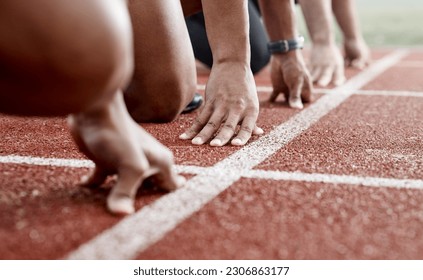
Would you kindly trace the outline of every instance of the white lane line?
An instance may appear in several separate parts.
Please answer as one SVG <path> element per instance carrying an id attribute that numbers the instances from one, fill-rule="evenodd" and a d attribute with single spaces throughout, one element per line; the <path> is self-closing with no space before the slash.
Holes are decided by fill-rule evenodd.
<path id="1" fill-rule="evenodd" d="M 354 92 L 351 94 L 356 95 L 371 95 L 392 96 L 413 97 L 423 97 L 423 92 L 417 91 L 407 91 L 387 90 L 358 90 Z M 316 88 L 315 87 L 314 92 L 314 93 L 319 94 L 326 94 L 331 93 L 332 89 Z M 261 93 L 268 93 L 272 92 L 273 88 L 271 87 L 266 87 L 262 86 L 264 87 L 257 87 L 259 95 Z M 198 85 L 199 88 L 202 85 Z"/>
<path id="2" fill-rule="evenodd" d="M 204 91 L 206 89 L 206 85 L 204 84 L 197 84 L 197 88 L 196 86 L 197 90 L 202 91 Z"/>
<path id="3" fill-rule="evenodd" d="M 389 96 L 409 97 L 423 97 L 423 92 L 413 91 L 397 91 L 377 90 L 359 90 L 354 93 L 357 95 L 370 95 Z"/>
<path id="4" fill-rule="evenodd" d="M 360 176 L 342 175 L 328 174 L 312 173 L 292 172 L 257 170 L 250 170 L 247 172 L 243 172 L 242 176 L 243 178 L 258 179 L 267 179 L 281 181 L 292 181 L 313 182 L 318 183 L 339 184 L 358 185 L 368 187 L 377 187 L 400 188 L 423 189 L 423 180 L 403 179 L 368 177 Z"/>
<path id="5" fill-rule="evenodd" d="M 408 188 L 423 189 L 423 180 L 384 178 L 347 175 L 342 175 L 315 173 L 290 172 L 266 170 L 255 170 L 247 169 L 241 172 L 240 176 L 244 178 L 259 179 L 266 179 L 282 181 L 299 181 L 338 184 L 343 184 L 358 185 L 374 187 L 387 187 Z M 40 166 L 66 167 L 75 168 L 94 168 L 94 163 L 89 160 L 73 159 L 47 158 L 11 155 L 9 156 L 0 156 L 0 163 L 7 164 L 24 164 Z M 213 177 L 220 176 L 222 172 L 219 169 L 207 167 L 182 165 L 175 165 L 175 169 L 177 173 L 181 173 Z"/>
<path id="6" fill-rule="evenodd" d="M 4 156 L 0 156 L 0 164 L 23 164 L 39 166 L 65 167 L 74 168 L 94 168 L 95 164 L 91 160 L 75 159 L 51 158 L 35 157 L 29 156 L 9 155 Z M 193 166 L 181 165 L 175 165 L 175 169 L 177 173 L 195 174 L 207 173 L 208 167 Z"/>
<path id="7" fill-rule="evenodd" d="M 215 176 L 197 175 L 187 182 L 186 187 L 166 195 L 141 209 L 136 213 L 125 218 L 113 227 L 106 230 L 65 257 L 69 259 L 133 259 L 141 252 L 164 237 L 168 233 L 239 179 L 242 173 L 254 167 L 292 140 L 344 101 L 354 92 L 395 64 L 408 53 L 404 50 L 397 50 L 375 63 L 342 86 L 332 91 L 333 94 L 325 95 L 307 108 L 300 112 L 268 134 L 251 143 L 215 165 L 211 168 Z"/>
<path id="8" fill-rule="evenodd" d="M 257 86 L 256 88 L 258 93 L 268 93 L 273 91 L 273 87 L 271 86 Z M 197 84 L 197 90 L 204 91 L 206 87 L 206 85 L 202 84 Z M 319 93 L 319 90 L 317 90 L 316 93 Z"/>
<path id="9" fill-rule="evenodd" d="M 37 157 L 24 156 L 12 155 L 8 155 L 6 156 L 0 156 L 0 163 L 13 164 L 25 164 L 43 166 L 67 167 L 76 168 L 94 168 L 94 164 L 91 160 L 71 159 L 47 158 Z"/>

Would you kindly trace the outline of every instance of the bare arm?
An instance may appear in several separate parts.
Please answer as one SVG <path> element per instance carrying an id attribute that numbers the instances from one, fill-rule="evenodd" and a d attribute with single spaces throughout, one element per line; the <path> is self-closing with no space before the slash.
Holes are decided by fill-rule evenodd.
<path id="1" fill-rule="evenodd" d="M 312 86 L 310 80 L 309 74 L 305 66 L 302 54 L 299 50 L 292 50 L 287 53 L 279 54 L 273 54 L 271 65 L 273 90 L 274 91 L 271 97 L 271 101 L 275 101 L 280 92 L 284 94 L 291 107 L 296 108 L 303 108 L 302 101 L 311 101 L 311 96 Z M 271 41 L 286 40 L 298 37 L 296 26 L 294 7 L 293 1 L 287 0 L 260 0 L 260 7 L 262 12 L 265 25 Z"/>
<path id="2" fill-rule="evenodd" d="M 358 18 L 356 11 L 354 6 L 355 2 L 354 0 L 332 0 L 332 4 L 333 12 L 346 40 L 350 40 L 353 39 L 357 39 L 361 37 L 360 30 L 357 18 Z"/>
<path id="3" fill-rule="evenodd" d="M 213 146 L 222 146 L 229 142 L 235 134 L 236 128 L 240 124 L 239 132 L 231 142 L 234 145 L 244 145 L 250 138 L 252 133 L 261 134 L 262 130 L 255 126 L 258 115 L 259 105 L 254 79 L 250 67 L 249 26 L 247 4 L 247 0 L 203 0 L 202 5 L 206 23 L 206 29 L 213 55 L 213 65 L 206 89 L 206 102 L 204 107 L 193 126 L 180 136 L 181 139 L 192 139 L 192 143 L 199 145 L 206 143 L 217 131 L 217 135 L 209 144 Z"/>
<path id="4" fill-rule="evenodd" d="M 341 29 L 344 37 L 344 41 L 345 55 L 347 63 L 352 66 L 361 69 L 370 63 L 370 52 L 362 36 L 359 24 L 358 17 L 356 9 L 354 0 L 332 0 L 332 5 L 334 14 Z"/>
<path id="5" fill-rule="evenodd" d="M 334 38 L 332 21 L 331 0 L 300 0 L 300 3 L 309 33 L 312 40 L 313 44 L 334 44 Z"/>
<path id="6" fill-rule="evenodd" d="M 240 63 L 249 66 L 250 53 L 249 36 L 249 26 L 247 4 L 247 0 L 233 0 L 229 1 L 225 0 L 203 0 L 203 11 L 205 15 L 207 34 L 213 54 L 214 59 L 214 63 L 220 63 L 230 61 Z"/>
<path id="7" fill-rule="evenodd" d="M 328 85 L 331 81 L 336 85 L 342 84 L 345 80 L 344 69 L 344 65 L 342 55 L 335 43 L 332 20 L 333 20 L 332 11 L 331 0 L 301 0 L 300 3 L 306 22 L 309 33 L 313 43 L 310 58 L 310 65 L 313 81 L 322 86 Z"/>

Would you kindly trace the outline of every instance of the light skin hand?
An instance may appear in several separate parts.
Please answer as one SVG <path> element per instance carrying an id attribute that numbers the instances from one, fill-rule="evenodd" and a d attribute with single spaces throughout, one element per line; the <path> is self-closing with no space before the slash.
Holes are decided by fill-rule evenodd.
<path id="1" fill-rule="evenodd" d="M 346 79 L 344 72 L 344 63 L 342 55 L 340 51 L 335 44 L 313 44 L 310 57 L 310 69 L 313 82 L 315 82 L 320 86 L 328 86 L 331 82 L 335 85 L 338 86 L 344 83 Z"/>
<path id="2" fill-rule="evenodd" d="M 192 126 L 178 138 L 186 140 L 191 138 L 194 145 L 201 145 L 211 140 L 210 146 L 223 146 L 230 141 L 232 145 L 245 145 L 250 138 L 252 134 L 262 134 L 263 130 L 256 126 L 259 109 L 259 104 L 254 79 L 250 67 L 250 55 L 248 13 L 248 2 L 244 0 L 202 0 L 203 11 L 205 17 L 206 29 L 213 55 L 213 65 L 206 89 L 206 101 L 204 107 Z M 238 125 L 240 125 L 239 131 L 237 132 Z"/>
<path id="3" fill-rule="evenodd" d="M 232 145 L 245 145 L 250 138 L 252 134 L 259 135 L 263 133 L 262 129 L 256 126 L 256 122 L 259 110 L 259 104 L 254 79 L 248 65 L 232 62 L 221 63 L 213 66 L 206 89 L 206 102 L 204 107 L 192 126 L 179 137 L 182 139 L 192 139 L 192 143 L 196 145 L 202 145 L 211 139 L 210 146 L 222 146 L 226 144 L 230 141 Z M 238 125 L 240 125 L 238 133 L 236 133 Z"/>
<path id="4" fill-rule="evenodd" d="M 371 61 L 369 49 L 363 38 L 360 26 L 355 0 L 332 0 L 332 4 L 333 12 L 335 16 L 344 37 L 345 63 L 347 66 L 351 66 L 361 70 L 367 66 Z"/>
<path id="5" fill-rule="evenodd" d="M 345 62 L 347 66 L 351 66 L 357 69 L 361 70 L 368 66 L 371 62 L 371 58 L 370 51 L 367 45 L 363 39 L 353 39 L 351 40 L 345 39 L 344 45 L 345 53 Z"/>
<path id="6" fill-rule="evenodd" d="M 275 101 L 280 93 L 284 94 L 285 98 L 288 102 L 290 107 L 298 109 L 303 109 L 303 102 L 312 102 L 312 97 L 313 87 L 309 73 L 305 65 L 302 55 L 297 51 L 291 51 L 290 53 L 284 54 L 273 55 L 271 62 L 271 78 L 273 86 L 273 92 L 270 98 L 271 103 Z"/>
<path id="7" fill-rule="evenodd" d="M 269 101 L 275 101 L 279 94 L 283 93 L 291 108 L 303 109 L 303 102 L 309 102 L 312 98 L 312 85 L 310 75 L 305 65 L 301 50 L 292 50 L 287 53 L 279 54 L 273 54 L 271 62 L 271 76 L 273 87 L 273 92 Z M 260 5 L 265 25 L 271 41 L 285 40 L 289 39 L 298 38 L 296 26 L 296 21 L 294 7 L 294 2 L 290 0 L 261 0 Z"/>
<path id="8" fill-rule="evenodd" d="M 336 45 L 333 33 L 331 4 L 331 0 L 301 0 L 300 2 L 309 32 L 313 43 L 310 58 L 310 68 L 313 81 L 317 83 L 320 86 L 326 86 L 332 83 L 337 86 L 345 82 L 344 65 L 342 54 Z"/>
<path id="9" fill-rule="evenodd" d="M 171 152 L 156 140 L 131 119 L 126 110 L 121 91 L 114 96 L 114 98 L 106 106 L 82 113 L 72 115 L 68 118 L 72 135 L 81 151 L 85 153 L 94 162 L 96 166 L 91 176 L 83 181 L 83 185 L 91 187 L 99 187 L 109 175 L 118 175 L 117 183 L 110 192 L 107 201 L 108 210 L 115 214 L 130 214 L 134 212 L 134 201 L 137 190 L 146 178 L 153 178 L 159 187 L 168 190 L 174 190 L 183 186 L 185 179 L 174 172 L 173 168 L 173 156 Z"/>

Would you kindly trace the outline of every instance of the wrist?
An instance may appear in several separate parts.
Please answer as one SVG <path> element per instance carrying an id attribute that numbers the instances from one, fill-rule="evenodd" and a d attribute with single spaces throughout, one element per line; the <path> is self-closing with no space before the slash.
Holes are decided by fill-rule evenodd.
<path id="1" fill-rule="evenodd" d="M 313 44 L 318 45 L 330 45 L 335 44 L 335 38 L 331 35 L 325 34 L 321 36 L 315 36 L 311 37 L 311 40 Z"/>
<path id="2" fill-rule="evenodd" d="M 335 42 L 329 42 L 325 43 L 313 43 L 312 45 L 312 49 L 317 50 L 324 50 L 338 48 Z"/>
<path id="3" fill-rule="evenodd" d="M 351 36 L 349 37 L 344 37 L 344 44 L 353 44 L 357 43 L 364 42 L 364 41 L 363 37 L 359 36 Z"/>
<path id="4" fill-rule="evenodd" d="M 245 69 L 250 69 L 250 59 L 244 58 L 240 58 L 228 57 L 226 58 L 222 58 L 214 60 L 212 68 L 224 67 L 228 68 L 229 67 L 233 67 Z"/>
<path id="5" fill-rule="evenodd" d="M 272 59 L 279 60 L 277 61 L 294 60 L 299 60 L 302 56 L 301 50 L 297 49 L 298 50 L 294 50 L 284 53 L 273 53 L 272 55 Z"/>
<path id="6" fill-rule="evenodd" d="M 272 54 L 282 54 L 287 53 L 294 50 L 302 49 L 304 46 L 304 37 L 302 36 L 298 36 L 296 37 L 291 39 L 283 40 L 272 41 L 267 44 L 269 52 Z"/>

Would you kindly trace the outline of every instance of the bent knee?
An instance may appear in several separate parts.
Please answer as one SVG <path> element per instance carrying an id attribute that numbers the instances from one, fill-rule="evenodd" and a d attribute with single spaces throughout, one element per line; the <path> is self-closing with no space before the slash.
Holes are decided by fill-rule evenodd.
<path id="1" fill-rule="evenodd" d="M 95 103 L 105 100 L 126 84 L 132 73 L 133 64 L 132 53 L 132 35 L 130 21 L 124 1 L 79 0 L 71 1 L 42 1 L 45 9 L 37 9 L 40 3 L 17 4 L 13 1 L 6 1 L 4 9 L 0 13 L 0 45 L 0 51 L 4 59 L 2 67 L 8 74 L 0 79 L 2 90 L 7 89 L 7 98 L 1 97 L 3 105 L 12 113 L 28 114 L 61 115 L 84 110 Z M 19 109 L 21 103 L 28 104 L 29 110 Z M 12 20 L 17 23 L 12 26 L 1 24 Z M 45 15 L 45 10 L 52 11 L 49 15 Z"/>
<path id="2" fill-rule="evenodd" d="M 86 82 L 93 84 L 97 84 L 98 90 L 107 92 L 117 88 L 123 88 L 128 83 L 133 71 L 132 32 L 129 16 L 123 2 L 119 1 L 107 1 L 106 4 L 97 4 L 103 8 L 96 11 L 92 11 L 88 16 L 84 18 L 87 27 L 70 49 L 67 50 L 68 59 L 75 59 L 75 63 L 69 63 L 65 71 L 69 71 L 76 76 L 82 85 Z"/>
<path id="3" fill-rule="evenodd" d="M 5 40 L 0 41 L 0 51 L 5 58 L 3 67 L 8 70 L 9 75 L 2 78 L 2 84 L 15 94 L 6 98 L 11 106 L 24 102 L 30 104 L 32 109 L 28 114 L 66 114 L 84 110 L 96 103 L 111 97 L 118 89 L 124 87 L 132 75 L 133 64 L 131 24 L 127 9 L 123 1 L 77 0 L 73 1 L 42 1 L 45 9 L 34 9 L 33 4 L 15 6 L 14 2 L 8 1 L 5 10 L 0 15 L 0 23 L 12 19 L 17 23 L 8 30 L 0 27 L 0 36 L 5 36 Z M 46 15 L 45 10 L 51 11 L 51 15 Z"/>
<path id="4" fill-rule="evenodd" d="M 170 79 L 163 84 L 162 92 L 165 92 L 165 97 L 167 100 L 163 103 L 167 104 L 157 117 L 160 121 L 167 122 L 173 121 L 180 114 L 192 100 L 196 91 L 196 79 L 190 79 L 180 80 Z"/>
<path id="5" fill-rule="evenodd" d="M 182 79 L 173 75 L 169 75 L 159 82 L 158 80 L 155 84 L 148 87 L 138 87 L 136 82 L 132 83 L 125 93 L 125 101 L 129 112 L 134 119 L 138 122 L 170 122 L 177 118 L 179 115 L 191 101 L 193 99 L 196 89 L 196 78 L 188 78 Z"/>

